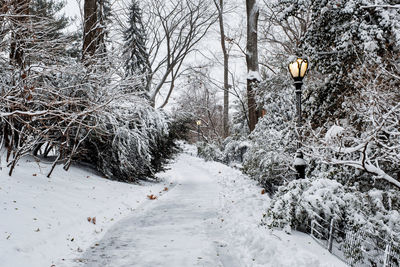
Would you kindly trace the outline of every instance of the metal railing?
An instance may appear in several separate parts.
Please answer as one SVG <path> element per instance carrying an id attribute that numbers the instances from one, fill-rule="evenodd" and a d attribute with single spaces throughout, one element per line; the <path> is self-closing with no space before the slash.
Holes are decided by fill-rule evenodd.
<path id="1" fill-rule="evenodd" d="M 312 238 L 331 253 L 349 265 L 356 267 L 372 266 L 387 267 L 396 267 L 400 266 L 400 244 L 393 240 L 388 240 L 375 234 L 363 231 L 357 231 L 343 230 L 335 224 L 333 219 L 329 222 L 325 220 L 317 214 L 310 224 L 310 233 Z"/>

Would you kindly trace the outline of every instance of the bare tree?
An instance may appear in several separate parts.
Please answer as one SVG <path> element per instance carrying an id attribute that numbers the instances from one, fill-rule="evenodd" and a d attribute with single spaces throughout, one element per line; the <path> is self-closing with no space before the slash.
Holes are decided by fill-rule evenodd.
<path id="1" fill-rule="evenodd" d="M 256 0 L 246 0 L 247 24 L 247 43 L 246 60 L 248 72 L 247 81 L 248 114 L 249 120 L 249 125 L 250 131 L 253 131 L 260 115 L 260 113 L 257 109 L 255 98 L 255 91 L 257 86 L 261 79 L 259 74 L 258 53 L 258 28 L 259 8 Z"/>
<path id="2" fill-rule="evenodd" d="M 220 38 L 221 46 L 223 54 L 224 74 L 224 93 L 223 118 L 224 138 L 229 137 L 229 55 L 228 50 L 226 46 L 226 40 L 224 22 L 224 16 L 223 18 L 224 10 L 224 1 L 222 0 L 216 1 L 218 0 L 213 0 L 218 12 L 218 16 L 220 33 Z"/>
<path id="3" fill-rule="evenodd" d="M 187 75 L 185 76 L 186 80 L 184 87 L 184 91 L 177 102 L 180 111 L 184 111 L 193 121 L 193 129 L 192 127 L 193 137 L 197 137 L 197 127 L 194 121 L 201 120 L 200 133 L 204 142 L 214 142 L 221 143 L 223 134 L 223 124 L 222 115 L 223 111 L 222 107 L 219 103 L 218 92 L 219 86 L 212 84 L 211 80 L 204 77 L 208 76 L 208 68 L 202 68 L 196 69 L 194 68 L 189 70 Z"/>
<path id="4" fill-rule="evenodd" d="M 175 0 L 167 2 L 163 0 L 149 0 L 149 7 L 143 8 L 144 14 L 147 19 L 149 41 L 147 47 L 149 48 L 151 69 L 150 78 L 151 85 L 150 99 L 154 107 L 155 101 L 164 85 L 168 84 L 168 91 L 167 95 L 163 101 L 161 108 L 166 106 L 175 87 L 175 82 L 182 72 L 183 62 L 191 52 L 195 50 L 195 47 L 206 34 L 210 27 L 217 19 L 215 10 L 211 9 L 208 1 L 194 0 Z"/>
<path id="5" fill-rule="evenodd" d="M 268 62 L 268 65 L 260 61 L 261 65 L 271 70 L 275 67 L 280 67 L 282 62 L 282 58 L 288 58 L 288 55 L 297 55 L 305 35 L 311 24 L 311 8 L 306 6 L 291 16 L 284 16 L 285 8 L 281 7 L 278 2 L 263 0 L 264 4 L 260 14 L 261 16 L 260 23 L 262 23 L 262 27 L 260 27 L 262 39 L 261 37 L 259 41 L 268 43 L 265 55 L 269 58 L 262 61 Z"/>

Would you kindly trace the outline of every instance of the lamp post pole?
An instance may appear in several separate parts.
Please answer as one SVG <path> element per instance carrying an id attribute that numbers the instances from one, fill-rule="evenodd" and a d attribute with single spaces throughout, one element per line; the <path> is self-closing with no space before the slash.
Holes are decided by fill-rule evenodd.
<path id="1" fill-rule="evenodd" d="M 297 172 L 297 179 L 304 179 L 305 175 L 306 163 L 304 159 L 303 154 L 301 150 L 302 142 L 302 135 L 301 131 L 302 121 L 302 109 L 301 105 L 302 93 L 302 87 L 303 83 L 302 81 L 306 73 L 308 66 L 308 61 L 305 59 L 297 58 L 297 60 L 289 64 L 289 70 L 291 75 L 294 80 L 296 99 L 297 121 L 296 125 L 298 129 L 297 145 L 296 158 L 295 156 L 294 167 Z"/>
<path id="2" fill-rule="evenodd" d="M 302 144 L 302 135 L 301 131 L 302 123 L 302 109 L 301 105 L 302 99 L 302 88 L 303 82 L 301 81 L 295 81 L 294 85 L 295 85 L 296 100 L 297 118 L 297 126 L 298 130 L 297 143 L 297 148 L 294 166 L 297 172 L 297 178 L 300 179 L 304 179 L 305 177 L 306 162 L 304 160 L 303 154 L 301 150 Z"/>
<path id="3" fill-rule="evenodd" d="M 302 125 L 302 108 L 301 103 L 302 99 L 302 88 L 303 82 L 301 81 L 295 81 L 294 86 L 295 84 L 296 102 L 297 120 L 297 126 L 299 129 Z M 301 147 L 301 133 L 299 133 L 298 136 L 297 145 L 297 149 L 300 149 Z"/>
<path id="4" fill-rule="evenodd" d="M 198 139 L 197 137 L 198 140 L 196 141 L 200 142 L 200 130 L 201 120 L 198 120 L 196 121 L 197 127 Z"/>

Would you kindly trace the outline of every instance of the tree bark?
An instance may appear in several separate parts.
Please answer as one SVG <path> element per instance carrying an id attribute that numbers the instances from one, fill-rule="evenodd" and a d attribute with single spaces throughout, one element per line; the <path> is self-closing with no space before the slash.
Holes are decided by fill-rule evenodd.
<path id="1" fill-rule="evenodd" d="M 84 5 L 84 29 L 83 42 L 82 57 L 82 61 L 85 61 L 87 57 L 93 57 L 95 54 L 97 46 L 98 31 L 96 28 L 98 23 L 97 12 L 97 5 L 96 0 L 85 0 Z"/>
<path id="2" fill-rule="evenodd" d="M 258 47 L 258 37 L 257 39 L 258 25 L 259 9 L 256 0 L 246 0 L 247 26 L 247 43 L 246 60 L 248 72 L 247 83 L 248 110 L 249 123 L 249 127 L 250 131 L 253 131 L 260 115 L 260 113 L 257 109 L 255 98 L 255 91 L 260 81 L 259 80 Z"/>
<path id="3" fill-rule="evenodd" d="M 225 138 L 229 136 L 229 55 L 226 46 L 226 39 L 224 27 L 224 21 L 223 16 L 224 4 L 223 0 L 219 0 L 219 4 L 218 5 L 217 0 L 214 1 L 218 11 L 218 15 L 220 32 L 220 36 L 221 46 L 223 54 L 224 63 L 224 95 L 223 118 L 223 137 Z"/>

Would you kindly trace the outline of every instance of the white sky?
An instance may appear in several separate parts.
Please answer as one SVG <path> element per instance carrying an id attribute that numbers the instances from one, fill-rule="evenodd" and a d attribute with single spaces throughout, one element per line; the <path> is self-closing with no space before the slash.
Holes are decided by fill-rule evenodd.
<path id="1" fill-rule="evenodd" d="M 67 4 L 66 3 L 65 11 L 66 15 L 72 17 L 76 15 L 79 16 L 80 14 L 79 6 L 78 1 L 81 2 L 80 0 L 65 0 Z"/>

